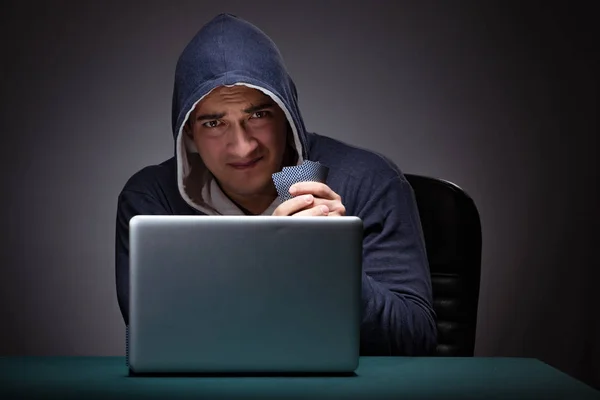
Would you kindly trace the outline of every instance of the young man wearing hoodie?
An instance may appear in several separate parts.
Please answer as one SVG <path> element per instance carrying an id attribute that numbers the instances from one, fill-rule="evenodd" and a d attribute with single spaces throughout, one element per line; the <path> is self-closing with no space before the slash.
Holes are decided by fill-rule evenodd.
<path id="1" fill-rule="evenodd" d="M 146 167 L 137 172 L 127 181 L 118 198 L 116 229 L 116 279 L 118 302 L 126 325 L 129 318 L 129 220 L 136 215 L 192 215 L 359 216 L 364 224 L 363 249 L 361 355 L 430 355 L 436 346 L 436 330 L 428 265 L 419 217 L 412 188 L 396 165 L 385 157 L 306 130 L 298 105 L 295 85 L 286 70 L 276 45 L 256 26 L 231 14 L 220 14 L 206 24 L 183 50 L 176 67 L 172 111 L 172 127 L 175 144 L 174 156 L 159 164 Z M 292 199 L 282 202 L 278 197 L 271 175 L 286 166 L 298 165 L 306 160 L 318 162 L 329 168 L 326 183 L 300 182 L 290 188 Z"/>

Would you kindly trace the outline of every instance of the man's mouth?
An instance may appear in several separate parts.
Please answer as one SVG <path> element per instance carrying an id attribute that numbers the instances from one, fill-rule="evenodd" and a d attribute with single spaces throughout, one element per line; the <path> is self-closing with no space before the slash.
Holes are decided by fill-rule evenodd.
<path id="1" fill-rule="evenodd" d="M 259 157 L 248 161 L 241 162 L 231 163 L 229 165 L 236 169 L 241 170 L 250 169 L 254 167 L 263 157 Z"/>

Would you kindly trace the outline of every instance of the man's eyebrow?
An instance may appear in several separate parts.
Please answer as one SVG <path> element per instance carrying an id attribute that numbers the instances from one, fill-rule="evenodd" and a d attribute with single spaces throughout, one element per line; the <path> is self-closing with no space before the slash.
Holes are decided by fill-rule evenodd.
<path id="1" fill-rule="evenodd" d="M 214 120 L 222 118 L 227 114 L 224 113 L 217 113 L 213 114 L 203 114 L 196 117 L 195 120 L 199 121 L 202 120 Z"/>
<path id="2" fill-rule="evenodd" d="M 267 101 L 263 103 L 255 106 L 252 106 L 243 110 L 246 113 L 253 113 L 260 110 L 272 107 L 274 106 L 274 102 L 272 101 Z"/>
<path id="3" fill-rule="evenodd" d="M 244 113 L 250 114 L 260 110 L 261 110 L 275 106 L 273 101 L 267 101 L 258 105 L 249 107 L 243 110 Z M 199 121 L 204 120 L 216 120 L 224 117 L 227 113 L 214 113 L 212 114 L 203 114 L 196 117 L 195 120 Z"/>

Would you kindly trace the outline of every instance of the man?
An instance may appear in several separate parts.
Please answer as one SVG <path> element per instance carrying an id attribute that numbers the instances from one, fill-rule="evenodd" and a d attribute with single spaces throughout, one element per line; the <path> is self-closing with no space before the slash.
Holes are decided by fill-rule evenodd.
<path id="1" fill-rule="evenodd" d="M 362 295 L 361 355 L 429 355 L 436 345 L 436 332 L 428 267 L 420 223 L 412 189 L 398 168 L 385 157 L 306 130 L 298 107 L 296 89 L 284 66 L 278 48 L 263 32 L 248 22 L 229 14 L 220 14 L 204 26 L 184 49 L 176 67 L 172 112 L 172 126 L 175 143 L 175 156 L 163 163 L 143 168 L 129 179 L 119 196 L 116 229 L 116 276 L 118 300 L 124 320 L 128 325 L 129 269 L 128 222 L 137 214 L 208 215 L 342 216 L 351 215 L 360 217 L 364 223 Z M 292 199 L 280 202 L 271 175 L 286 166 L 301 164 L 305 160 L 317 161 L 330 169 L 326 183 L 300 182 L 291 188 Z"/>

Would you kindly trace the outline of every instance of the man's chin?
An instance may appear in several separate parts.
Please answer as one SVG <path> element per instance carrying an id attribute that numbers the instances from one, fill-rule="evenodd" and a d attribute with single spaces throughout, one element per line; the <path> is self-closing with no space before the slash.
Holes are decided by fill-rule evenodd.
<path id="1" fill-rule="evenodd" d="M 237 196 L 246 197 L 267 196 L 271 196 L 275 197 L 278 196 L 273 183 L 270 179 L 270 181 L 253 184 L 248 183 L 250 182 L 241 182 L 237 185 L 227 186 L 226 190 L 231 193 L 233 193 Z"/>

